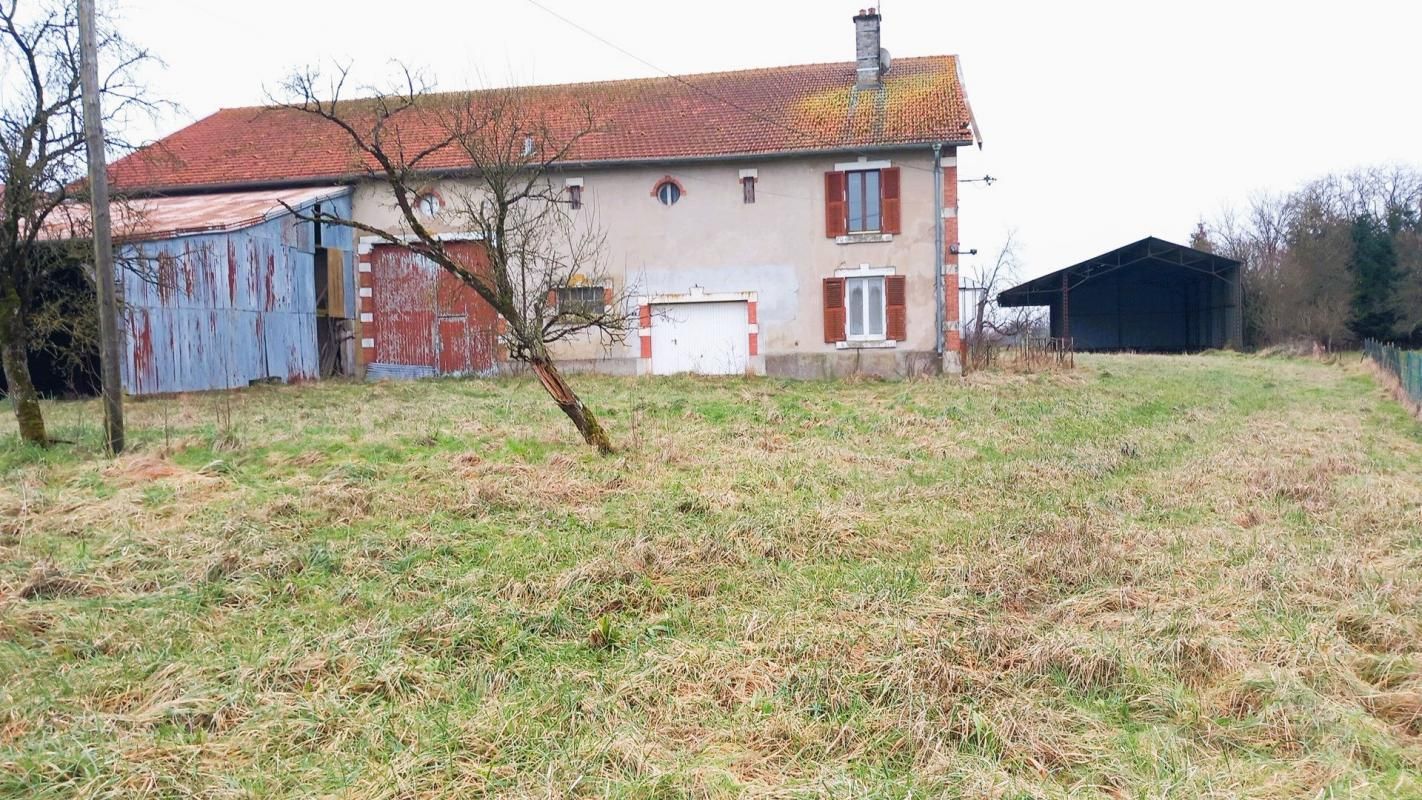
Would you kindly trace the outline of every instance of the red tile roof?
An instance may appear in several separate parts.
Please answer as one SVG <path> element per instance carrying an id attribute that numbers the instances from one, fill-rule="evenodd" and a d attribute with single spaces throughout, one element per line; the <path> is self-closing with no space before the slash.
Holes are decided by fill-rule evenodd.
<path id="1" fill-rule="evenodd" d="M 534 105 L 551 130 L 573 130 L 578 124 L 570 110 L 586 104 L 597 112 L 599 130 L 578 142 L 566 160 L 572 162 L 667 160 L 824 150 L 841 151 L 898 144 L 967 143 L 976 139 L 976 132 L 954 55 L 896 59 L 878 91 L 855 91 L 855 63 L 818 64 L 659 78 L 522 88 L 520 102 Z M 268 182 L 333 180 L 363 174 L 370 165 L 362 162 L 339 129 L 321 119 L 291 109 L 251 107 L 222 110 L 110 165 L 111 180 L 125 190 L 191 188 Z M 465 156 L 451 148 L 428 163 L 429 168 L 459 168 L 467 165 Z M 407 146 L 436 140 L 438 125 L 411 125 Z M 476 107 L 483 92 L 438 95 L 464 99 Z"/>

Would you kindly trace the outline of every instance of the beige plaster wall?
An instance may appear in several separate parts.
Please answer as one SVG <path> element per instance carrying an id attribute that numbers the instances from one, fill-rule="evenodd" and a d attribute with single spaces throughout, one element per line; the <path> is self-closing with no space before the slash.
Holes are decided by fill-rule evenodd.
<path id="1" fill-rule="evenodd" d="M 606 233 L 606 274 L 634 295 L 685 292 L 698 285 L 708 292 L 758 292 L 759 352 L 777 364 L 776 356 L 836 355 L 866 363 L 900 365 L 888 371 L 902 371 L 906 353 L 931 353 L 934 348 L 934 248 L 932 152 L 927 149 L 873 155 L 901 168 L 902 231 L 889 242 L 839 244 L 824 234 L 824 173 L 855 157 L 756 159 L 713 164 L 568 170 L 552 178 L 555 186 L 568 177 L 583 179 L 585 208 L 571 213 Z M 897 353 L 849 354 L 823 341 L 821 281 L 838 270 L 860 266 L 891 267 L 907 277 L 908 341 L 897 344 Z M 382 186 L 372 183 L 357 187 L 353 200 L 355 218 L 382 226 L 395 226 L 400 217 Z M 561 356 L 573 359 L 636 359 L 640 347 L 635 332 L 609 353 L 592 340 L 566 343 Z M 653 195 L 654 186 L 668 174 L 686 189 L 679 203 L 663 207 Z M 740 171 L 758 170 L 756 203 L 743 204 Z M 433 182 L 435 190 L 452 198 L 470 185 Z M 441 232 L 458 232 L 457 219 L 430 225 Z"/>

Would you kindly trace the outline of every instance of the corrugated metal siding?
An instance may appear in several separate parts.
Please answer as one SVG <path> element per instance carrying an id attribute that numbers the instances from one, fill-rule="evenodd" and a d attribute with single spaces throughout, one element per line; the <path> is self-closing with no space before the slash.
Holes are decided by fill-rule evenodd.
<path id="1" fill-rule="evenodd" d="M 129 353 L 123 365 L 123 381 L 127 393 L 144 394 L 236 388 L 270 378 L 291 382 L 319 378 L 313 273 L 315 260 L 311 226 L 288 214 L 242 230 L 191 236 L 130 245 L 123 257 L 140 266 L 138 271 L 124 270 L 119 280 Z M 350 250 L 350 231 L 330 228 L 323 231 L 323 245 Z M 330 201 L 337 213 L 348 213 L 349 199 Z M 347 275 L 348 288 L 354 286 L 354 276 Z"/>
<path id="2" fill-rule="evenodd" d="M 366 379 L 371 381 L 384 380 L 407 380 L 434 377 L 437 373 L 433 367 L 427 366 L 388 364 L 373 363 L 367 366 L 366 373 Z"/>

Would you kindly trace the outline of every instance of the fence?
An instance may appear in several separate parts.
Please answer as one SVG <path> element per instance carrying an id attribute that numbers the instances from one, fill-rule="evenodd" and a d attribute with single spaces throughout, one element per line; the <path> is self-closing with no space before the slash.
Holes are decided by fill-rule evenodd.
<path id="1" fill-rule="evenodd" d="M 1422 352 L 1403 350 L 1395 346 L 1372 340 L 1367 340 L 1364 345 L 1365 353 L 1378 367 L 1396 378 L 1403 396 L 1413 404 L 1422 405 Z"/>
<path id="2" fill-rule="evenodd" d="M 1022 337 L 1010 342 L 998 342 L 981 340 L 969 346 L 967 364 L 968 370 L 983 370 L 995 367 L 1031 372 L 1047 369 L 1074 369 L 1074 340 L 1070 338 L 1036 337 Z"/>

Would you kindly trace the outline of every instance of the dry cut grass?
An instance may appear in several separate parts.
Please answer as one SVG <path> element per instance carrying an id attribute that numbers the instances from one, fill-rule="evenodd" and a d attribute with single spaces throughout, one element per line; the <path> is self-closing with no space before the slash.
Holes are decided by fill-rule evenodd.
<path id="1" fill-rule="evenodd" d="M 4 440 L 0 458 L 0 795 L 34 797 L 1077 797 L 1422 797 L 1422 432 L 1357 365 L 1222 356 L 1086 358 L 1080 371 L 1042 376 L 983 374 L 964 382 L 794 383 L 737 380 L 581 381 L 624 447 L 610 460 L 586 452 L 530 383 L 463 381 L 281 388 L 134 403 L 134 452 L 110 463 L 94 457 L 99 410 L 91 403 L 50 406 L 51 420 L 76 446 L 41 453 Z"/>

